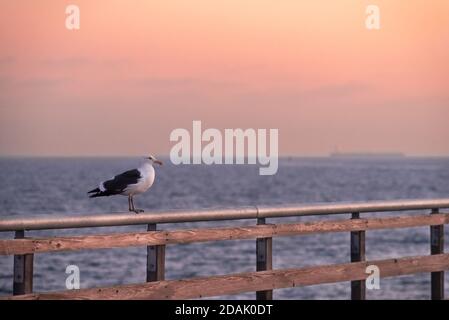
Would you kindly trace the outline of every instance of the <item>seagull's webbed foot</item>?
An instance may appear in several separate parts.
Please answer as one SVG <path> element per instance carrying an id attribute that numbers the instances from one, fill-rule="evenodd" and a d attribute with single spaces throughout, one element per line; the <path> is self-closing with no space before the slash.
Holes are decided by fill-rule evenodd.
<path id="1" fill-rule="evenodd" d="M 131 196 L 129 197 L 129 201 L 130 209 L 128 209 L 132 212 L 135 212 L 136 214 L 144 212 L 144 210 L 140 209 L 136 209 L 134 205 L 133 197 Z"/>

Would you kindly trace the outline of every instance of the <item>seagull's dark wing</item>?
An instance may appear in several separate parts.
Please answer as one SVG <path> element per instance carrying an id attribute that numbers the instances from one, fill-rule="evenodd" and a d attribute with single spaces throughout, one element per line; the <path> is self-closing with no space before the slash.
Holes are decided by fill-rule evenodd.
<path id="1" fill-rule="evenodd" d="M 124 191 L 129 185 L 136 184 L 142 176 L 139 170 L 133 169 L 120 174 L 115 176 L 113 179 L 103 182 L 103 186 L 106 192 L 113 194 L 118 194 Z"/>

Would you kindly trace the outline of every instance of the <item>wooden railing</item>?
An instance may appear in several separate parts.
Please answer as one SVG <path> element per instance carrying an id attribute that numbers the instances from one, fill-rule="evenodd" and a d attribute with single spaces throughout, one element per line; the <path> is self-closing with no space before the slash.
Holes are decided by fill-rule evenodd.
<path id="1" fill-rule="evenodd" d="M 431 299 L 444 299 L 444 271 L 449 269 L 449 254 L 444 254 L 444 224 L 449 223 L 449 213 L 439 212 L 444 208 L 449 208 L 449 199 L 434 200 L 419 200 L 316 205 L 310 206 L 254 207 L 231 209 L 148 213 L 139 215 L 118 215 L 40 219 L 0 220 L 0 231 L 15 231 L 15 239 L 0 240 L 0 255 L 14 255 L 13 296 L 2 298 L 11 299 L 184 299 L 210 297 L 256 291 L 256 298 L 262 300 L 272 299 L 273 289 L 329 283 L 351 281 L 351 299 L 366 299 L 365 279 L 369 276 L 366 272 L 367 266 L 374 265 L 380 269 L 380 278 L 426 272 L 431 272 Z M 147 246 L 147 283 L 46 293 L 32 293 L 34 254 L 52 252 L 128 247 Z M 176 280 L 165 280 L 165 251 L 167 245 L 225 240 L 237 240 L 256 239 L 256 272 Z M 350 232 L 351 263 L 292 269 L 272 269 L 272 238 L 334 232 Z M 365 261 L 365 232 L 371 230 L 405 228 L 430 226 L 430 255 L 371 261 Z M 129 225 L 147 224 L 147 232 L 39 238 L 25 238 L 25 230 L 53 229 Z M 169 230 L 156 230 L 156 224 L 192 221 L 203 221 L 249 219 L 257 219 L 257 225 L 247 226 Z M 351 214 L 351 219 L 324 220 L 296 223 L 267 224 L 266 219 L 272 217 L 341 214 Z M 381 212 L 406 210 L 427 210 L 429 214 L 412 215 L 378 218 L 360 218 L 360 212 Z"/>

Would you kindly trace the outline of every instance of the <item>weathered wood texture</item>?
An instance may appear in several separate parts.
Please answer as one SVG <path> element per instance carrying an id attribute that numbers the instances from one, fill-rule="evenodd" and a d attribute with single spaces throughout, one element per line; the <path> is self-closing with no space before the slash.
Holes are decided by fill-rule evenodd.
<path id="1" fill-rule="evenodd" d="M 256 271 L 261 271 L 272 270 L 272 238 L 257 238 L 256 241 Z M 266 290 L 264 291 L 256 291 L 256 300 L 273 300 L 273 290 Z M 259 218 L 257 222 L 259 226 L 260 225 L 266 225 L 266 218 Z"/>
<path id="2" fill-rule="evenodd" d="M 34 254 L 27 254 L 23 255 L 15 255 L 13 265 L 13 295 L 20 295 L 32 293 L 33 289 Z M 23 239 L 25 235 L 25 231 L 21 230 L 15 232 L 15 239 Z"/>
<path id="3" fill-rule="evenodd" d="M 32 238 L 8 240 L 0 240 L 0 255 L 24 254 L 32 253 L 112 248 L 138 246 L 175 244 L 227 240 L 263 238 L 333 232 L 341 232 L 384 229 L 402 228 L 445 224 L 449 222 L 449 214 L 435 214 L 431 215 L 407 216 L 398 217 L 325 221 L 287 224 L 247 226 L 242 227 L 197 229 L 187 230 L 157 231 L 138 233 L 131 233 L 50 238 Z"/>
<path id="4" fill-rule="evenodd" d="M 435 225 L 430 227 L 430 247 L 432 255 L 444 253 L 444 225 Z M 445 275 L 444 272 L 431 272 L 431 300 L 444 300 L 444 279 Z M 438 214 L 440 210 L 436 209 L 432 209 L 432 215 Z"/>
<path id="5" fill-rule="evenodd" d="M 156 281 L 160 281 L 165 279 L 165 245 L 158 245 L 156 246 L 147 246 L 147 268 L 146 281 L 149 282 Z M 150 231 L 156 231 L 157 229 L 156 224 L 149 224 L 147 230 Z"/>
<path id="6" fill-rule="evenodd" d="M 85 289 L 50 293 L 32 294 L 20 296 L 1 297 L 8 299 L 144 299 L 187 299 L 209 297 L 247 292 L 302 286 L 366 279 L 366 266 L 375 265 L 379 267 L 381 277 L 387 277 L 425 272 L 432 272 L 449 269 L 449 254 L 435 255 L 403 258 L 322 266 L 310 267 L 299 269 L 290 269 L 243 273 L 231 275 L 217 276 L 179 280 L 161 281 L 142 284 L 127 285 L 104 288 Z"/>
<path id="7" fill-rule="evenodd" d="M 356 262 L 365 261 L 365 231 L 352 231 L 350 234 L 350 248 L 351 262 Z M 356 280 L 351 282 L 351 300 L 366 300 L 366 288 L 365 281 L 360 280 Z M 360 213 L 352 213 L 351 219 L 360 219 Z"/>

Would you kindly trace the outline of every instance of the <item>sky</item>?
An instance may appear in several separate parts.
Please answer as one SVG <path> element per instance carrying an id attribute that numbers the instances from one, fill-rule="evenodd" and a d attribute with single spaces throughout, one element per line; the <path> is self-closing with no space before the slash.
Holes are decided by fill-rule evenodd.
<path id="1" fill-rule="evenodd" d="M 279 129 L 279 151 L 281 155 L 308 156 L 324 156 L 336 150 L 343 152 L 398 152 L 419 156 L 449 156 L 449 0 L 320 0 L 308 1 L 286 0 L 159 1 L 143 0 L 30 0 L 12 1 L 0 0 L 0 156 L 134 156 L 146 154 L 167 155 L 175 143 L 169 141 L 171 131 L 178 128 L 192 129 L 192 121 L 201 120 L 204 128 Z M 80 30 L 66 29 L 66 5 L 75 4 L 80 8 Z M 366 29 L 366 7 L 373 4 L 380 8 L 380 30 Z"/>

